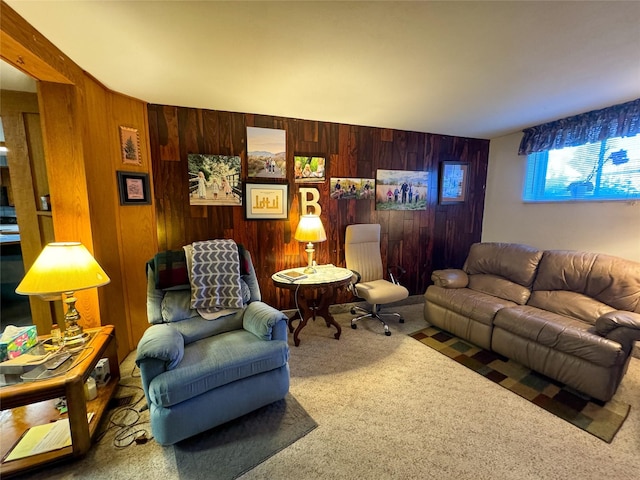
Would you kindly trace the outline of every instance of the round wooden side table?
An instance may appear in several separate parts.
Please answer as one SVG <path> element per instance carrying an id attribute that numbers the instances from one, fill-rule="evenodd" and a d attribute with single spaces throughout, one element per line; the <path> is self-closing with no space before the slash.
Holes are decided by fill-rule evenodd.
<path id="1" fill-rule="evenodd" d="M 352 270 L 331 265 L 320 265 L 315 267 L 316 273 L 309 274 L 304 278 L 292 281 L 280 276 L 284 273 L 294 271 L 302 274 L 305 267 L 296 268 L 283 270 L 272 275 L 272 279 L 276 287 L 287 289 L 295 291 L 297 311 L 295 315 L 288 320 L 289 331 L 293 333 L 295 347 L 299 346 L 300 341 L 299 336 L 300 331 L 306 326 L 309 319 L 315 320 L 317 316 L 322 317 L 328 327 L 334 326 L 337 331 L 334 335 L 335 340 L 340 338 L 341 328 L 327 309 L 335 302 L 338 288 L 345 286 L 350 282 L 353 275 Z M 300 321 L 294 332 L 293 323 L 296 319 Z"/>

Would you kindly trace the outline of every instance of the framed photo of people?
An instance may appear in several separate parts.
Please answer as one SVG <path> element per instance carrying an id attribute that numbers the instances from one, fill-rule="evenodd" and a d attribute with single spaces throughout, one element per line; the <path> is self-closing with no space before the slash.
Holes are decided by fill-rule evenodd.
<path id="1" fill-rule="evenodd" d="M 427 206 L 428 172 L 422 171 L 384 170 L 377 170 L 376 185 L 376 210 L 426 210 Z"/>

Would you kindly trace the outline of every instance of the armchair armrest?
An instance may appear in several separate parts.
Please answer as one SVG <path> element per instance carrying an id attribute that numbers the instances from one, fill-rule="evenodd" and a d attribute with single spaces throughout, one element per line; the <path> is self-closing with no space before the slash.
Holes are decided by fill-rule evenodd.
<path id="1" fill-rule="evenodd" d="M 160 324 L 158 325 L 153 325 L 145 331 L 137 347 L 136 360 L 136 364 L 140 369 L 142 386 L 149 406 L 151 401 L 148 397 L 149 385 L 153 378 L 166 371 L 175 368 L 180 362 L 184 355 L 184 338 L 174 327 L 168 324 Z"/>
<path id="2" fill-rule="evenodd" d="M 246 308 L 243 317 L 243 328 L 264 340 L 287 340 L 287 335 L 286 326 L 287 318 L 285 314 L 267 304 L 260 301 L 256 301 L 249 304 Z"/>
<path id="3" fill-rule="evenodd" d="M 457 269 L 445 269 L 441 270 L 436 270 L 432 272 L 431 278 L 435 285 L 444 288 L 463 288 L 467 287 L 469 280 L 467 274 L 463 270 Z"/>
<path id="4" fill-rule="evenodd" d="M 640 314 L 627 311 L 614 311 L 601 315 L 596 321 L 596 332 L 600 335 L 608 339 L 614 340 L 621 344 L 625 352 L 629 354 L 633 347 L 633 343 L 640 340 Z"/>
<path id="5" fill-rule="evenodd" d="M 179 331 L 169 324 L 162 324 L 158 325 L 153 325 L 145 331 L 138 345 L 137 350 L 136 362 L 139 366 L 140 361 L 147 359 L 159 360 L 165 364 L 166 370 L 170 370 L 176 367 L 180 362 L 184 355 L 184 339 L 182 335 Z"/>

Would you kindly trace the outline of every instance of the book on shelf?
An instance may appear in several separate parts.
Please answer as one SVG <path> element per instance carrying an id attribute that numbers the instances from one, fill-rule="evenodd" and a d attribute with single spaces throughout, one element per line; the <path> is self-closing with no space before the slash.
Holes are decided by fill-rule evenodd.
<path id="1" fill-rule="evenodd" d="M 306 278 L 307 278 L 307 274 L 302 273 L 294 270 L 288 270 L 290 271 L 281 272 L 277 274 L 278 276 L 288 280 L 292 282 Z"/>

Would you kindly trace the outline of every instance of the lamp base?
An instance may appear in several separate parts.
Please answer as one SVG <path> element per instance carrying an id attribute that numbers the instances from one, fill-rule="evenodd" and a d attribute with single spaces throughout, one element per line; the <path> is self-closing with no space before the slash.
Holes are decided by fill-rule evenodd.
<path id="1" fill-rule="evenodd" d="M 65 317 L 66 328 L 64 334 L 64 345 L 68 347 L 73 347 L 81 345 L 86 341 L 86 337 L 83 333 L 82 327 L 77 323 L 80 318 L 80 315 L 75 306 L 76 299 L 73 295 L 73 292 L 69 292 L 65 302 L 68 308 Z"/>
<path id="2" fill-rule="evenodd" d="M 313 267 L 313 263 L 314 247 L 312 242 L 309 242 L 306 249 L 305 250 L 308 256 L 308 266 L 305 268 L 304 273 L 307 274 L 311 274 L 316 273 L 316 269 Z"/>

